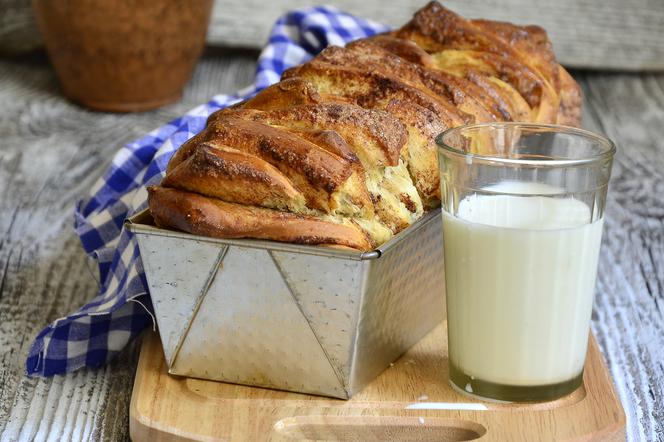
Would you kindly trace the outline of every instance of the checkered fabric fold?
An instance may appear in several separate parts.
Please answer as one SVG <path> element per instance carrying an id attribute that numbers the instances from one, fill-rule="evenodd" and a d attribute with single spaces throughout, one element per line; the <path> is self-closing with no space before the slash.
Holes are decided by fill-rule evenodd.
<path id="1" fill-rule="evenodd" d="M 111 359 L 145 328 L 154 323 L 147 285 L 137 243 L 130 233 L 122 228 L 124 219 L 145 208 L 147 195 L 145 186 L 159 182 L 174 151 L 187 140 L 204 128 L 207 117 L 213 112 L 241 100 L 278 81 L 284 70 L 308 60 L 328 45 L 344 45 L 350 41 L 386 31 L 388 27 L 349 15 L 331 7 L 324 6 L 294 10 L 284 15 L 275 23 L 266 46 L 260 55 L 254 84 L 232 95 L 221 95 L 120 149 L 113 159 L 111 166 L 86 197 L 78 202 L 75 212 L 75 229 L 87 253 L 98 262 L 101 285 L 99 293 L 93 300 L 68 316 L 58 319 L 42 330 L 35 339 L 26 362 L 27 374 L 49 376 L 72 371 L 82 367 L 100 367 Z"/>

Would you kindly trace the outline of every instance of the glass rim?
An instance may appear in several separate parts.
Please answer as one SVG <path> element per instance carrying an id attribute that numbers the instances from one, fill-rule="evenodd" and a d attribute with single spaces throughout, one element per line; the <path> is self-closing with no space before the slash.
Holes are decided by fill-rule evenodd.
<path id="1" fill-rule="evenodd" d="M 449 128 L 436 136 L 435 141 L 439 149 L 455 155 L 476 160 L 513 165 L 558 167 L 563 166 L 574 166 L 591 164 L 603 160 L 612 158 L 615 154 L 617 149 L 615 143 L 609 138 L 591 131 L 566 125 L 532 123 L 512 122 L 490 122 L 471 124 Z M 553 132 L 565 133 L 592 141 L 603 147 L 603 151 L 597 154 L 582 158 L 538 159 L 525 159 L 476 154 L 469 152 L 465 152 L 444 142 L 444 138 L 451 133 L 471 129 L 520 127 L 534 131 Z"/>

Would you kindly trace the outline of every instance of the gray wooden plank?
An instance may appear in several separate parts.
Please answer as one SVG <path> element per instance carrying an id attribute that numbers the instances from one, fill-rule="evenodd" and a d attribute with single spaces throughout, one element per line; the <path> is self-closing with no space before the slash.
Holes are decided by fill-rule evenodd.
<path id="1" fill-rule="evenodd" d="M 116 114 L 89 112 L 64 100 L 58 93 L 55 78 L 44 56 L 0 61 L 0 219 L 0 440 L 123 440 L 128 438 L 128 411 L 136 359 L 135 345 L 112 364 L 100 370 L 82 370 L 76 373 L 51 379 L 30 379 L 24 376 L 24 362 L 32 339 L 42 326 L 76 308 L 92 297 L 97 291 L 96 271 L 82 250 L 72 228 L 72 210 L 74 202 L 87 191 L 104 170 L 116 150 L 121 146 L 219 93 L 229 93 L 252 82 L 256 53 L 242 54 L 217 50 L 210 53 L 200 63 L 180 102 L 155 111 L 138 114 Z"/>
<path id="2" fill-rule="evenodd" d="M 0 61 L 0 198 L 0 440 L 127 440 L 128 409 L 136 360 L 136 346 L 127 350 L 112 364 L 99 370 L 87 370 L 51 379 L 27 379 L 23 374 L 23 364 L 31 339 L 45 323 L 70 311 L 96 293 L 97 282 L 71 228 L 71 206 L 101 173 L 117 148 L 219 92 L 230 92 L 249 83 L 253 75 L 255 53 L 210 51 L 201 61 L 182 101 L 157 111 L 129 115 L 88 112 L 63 100 L 57 93 L 57 84 L 43 57 Z M 593 326 L 628 416 L 628 438 L 634 441 L 664 439 L 664 329 L 664 197 L 664 75 L 635 75 L 575 72 L 583 87 L 586 99 L 584 121 L 586 127 L 608 134 L 620 145 L 610 191 Z"/>
<path id="3" fill-rule="evenodd" d="M 607 361 L 627 415 L 628 433 L 630 440 L 651 441 L 664 439 L 664 197 L 664 127 L 661 123 L 664 119 L 664 76 L 641 76 L 598 74 L 580 76 L 585 96 L 584 126 L 606 134 L 617 143 L 618 149 L 608 196 L 596 299 L 593 316 L 593 329 Z"/>
<path id="4" fill-rule="evenodd" d="M 553 42 L 560 61 L 567 66 L 599 69 L 638 70 L 664 70 L 664 2 L 660 0 L 639 0 L 627 2 L 620 0 L 559 0 L 554 2 L 547 0 L 444 0 L 443 4 L 465 16 L 487 18 L 523 24 L 539 24 L 547 30 Z M 286 10 L 321 3 L 308 0 L 215 0 L 207 41 L 213 45 L 258 48 L 263 45 L 274 22 Z M 0 53 L 10 53 L 36 47 L 42 45 L 32 13 L 30 0 L 0 0 Z M 377 0 L 333 0 L 325 2 L 357 15 L 397 27 L 407 21 L 415 10 L 426 4 L 426 0 L 403 0 L 396 2 Z"/>
<path id="5" fill-rule="evenodd" d="M 466 17 L 483 18 L 507 21 L 519 24 L 538 24 L 546 29 L 554 45 L 559 61 L 568 66 L 599 69 L 637 70 L 664 70 L 664 2 L 660 0 L 642 0 L 627 2 L 616 0 L 606 1 L 586 0 L 441 0 L 442 4 Z M 266 41 L 269 31 L 277 17 L 290 9 L 317 4 L 308 0 L 274 0 L 267 2 L 260 0 L 216 0 L 208 35 L 209 43 L 245 47 L 261 47 Z M 324 2 L 351 13 L 396 27 L 406 22 L 416 10 L 426 4 L 426 0 L 403 0 L 396 2 L 376 0 L 333 0 Z"/>
<path id="6" fill-rule="evenodd" d="M 12 54 L 34 49 L 40 47 L 42 43 L 31 6 L 30 0 L 0 0 L 0 54 Z"/>

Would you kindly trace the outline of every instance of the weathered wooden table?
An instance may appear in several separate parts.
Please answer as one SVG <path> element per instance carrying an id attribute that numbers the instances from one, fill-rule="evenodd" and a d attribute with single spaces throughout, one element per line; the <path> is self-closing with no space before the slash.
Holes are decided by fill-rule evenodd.
<path id="1" fill-rule="evenodd" d="M 59 94 L 56 79 L 43 54 L 0 61 L 0 440 L 128 440 L 128 412 L 137 354 L 136 345 L 129 347 L 115 362 L 100 370 L 85 370 L 51 379 L 27 378 L 24 374 L 24 361 L 33 337 L 44 325 L 78 307 L 97 292 L 95 264 L 88 261 L 73 231 L 73 205 L 105 170 L 117 148 L 217 94 L 231 92 L 251 82 L 257 53 L 209 50 L 201 60 L 181 102 L 152 112 L 125 115 L 90 112 L 66 101 Z M 585 92 L 584 127 L 607 134 L 619 145 L 610 189 L 593 322 L 593 329 L 609 366 L 627 414 L 627 439 L 634 441 L 664 440 L 664 75 L 574 72 Z"/>

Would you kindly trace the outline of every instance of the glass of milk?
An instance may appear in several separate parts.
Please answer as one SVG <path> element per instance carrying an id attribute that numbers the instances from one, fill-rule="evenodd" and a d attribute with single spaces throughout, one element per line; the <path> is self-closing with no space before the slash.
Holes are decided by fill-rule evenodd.
<path id="1" fill-rule="evenodd" d="M 570 127 L 513 123 L 489 123 L 449 129 L 438 137 L 443 225 L 450 382 L 462 392 L 503 401 L 540 401 L 558 398 L 575 390 L 582 383 L 602 232 L 604 207 L 615 147 L 610 140 L 590 132 Z"/>

